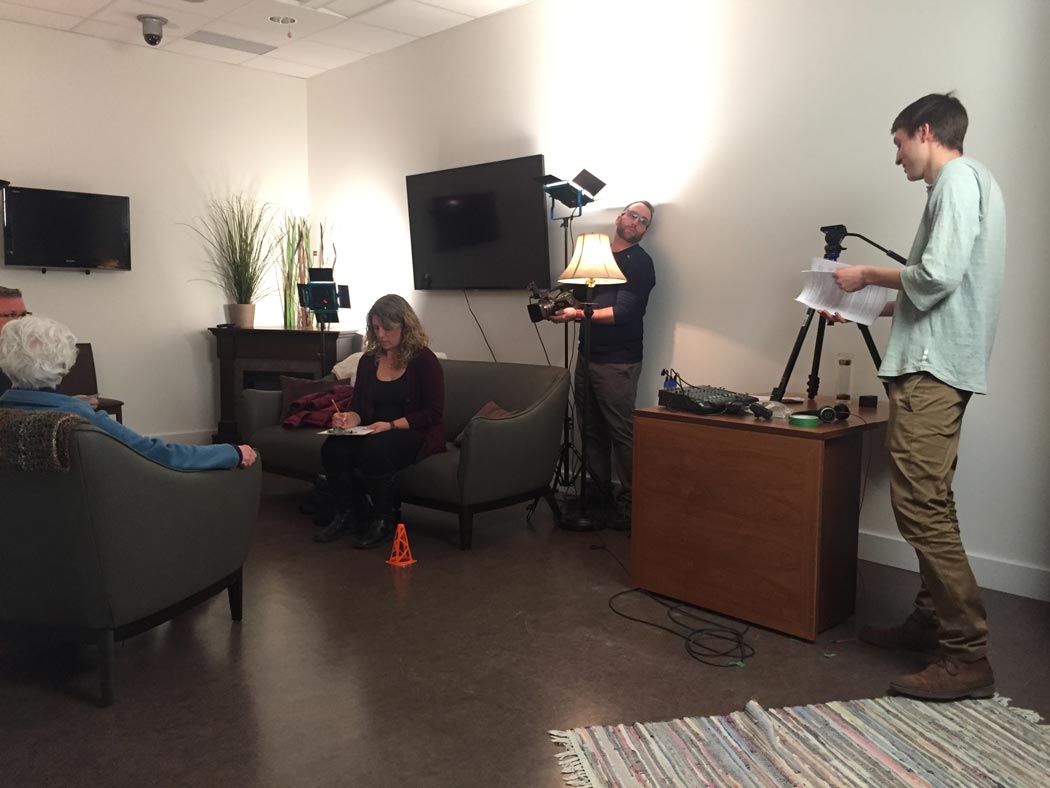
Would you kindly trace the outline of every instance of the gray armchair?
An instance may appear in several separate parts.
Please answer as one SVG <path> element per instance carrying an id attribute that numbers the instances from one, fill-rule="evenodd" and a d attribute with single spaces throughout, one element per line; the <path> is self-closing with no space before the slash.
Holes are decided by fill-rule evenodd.
<path id="1" fill-rule="evenodd" d="M 445 360 L 443 366 L 446 387 L 445 424 L 447 437 L 451 441 L 462 431 L 461 447 L 450 445 L 446 453 L 434 455 L 404 470 L 398 475 L 397 488 L 403 502 L 459 513 L 460 548 L 471 548 L 473 514 L 502 507 L 521 501 L 544 497 L 555 514 L 559 513 L 550 485 L 558 455 L 569 387 L 568 372 L 558 367 Z M 472 418 L 490 399 L 515 415 L 500 419 Z"/>
<path id="2" fill-rule="evenodd" d="M 100 652 L 101 705 L 113 703 L 114 643 L 156 625 L 226 589 L 232 618 L 241 620 L 243 566 L 258 509 L 261 479 L 260 463 L 248 469 L 191 472 L 171 470 L 141 456 L 101 430 L 88 425 L 76 427 L 70 435 L 70 467 L 68 472 L 30 472 L 0 468 L 0 498 L 3 502 L 4 521 L 0 530 L 0 624 L 8 629 L 43 628 L 58 630 L 96 643 Z"/>

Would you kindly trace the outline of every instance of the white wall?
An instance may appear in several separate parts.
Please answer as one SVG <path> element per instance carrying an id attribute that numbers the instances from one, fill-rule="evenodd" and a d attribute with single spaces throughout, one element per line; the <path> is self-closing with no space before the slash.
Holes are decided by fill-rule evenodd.
<path id="1" fill-rule="evenodd" d="M 278 205 L 306 209 L 306 87 L 300 80 L 72 34 L 0 21 L 0 176 L 17 185 L 130 196 L 132 271 L 124 273 L 47 272 L 0 268 L 0 283 L 23 290 L 29 310 L 65 321 L 82 341 L 92 342 L 102 392 L 125 400 L 124 423 L 146 434 L 209 438 L 217 422 L 217 371 L 214 359 L 214 339 L 205 329 L 224 321 L 222 292 L 200 279 L 206 269 L 200 243 L 182 223 L 203 215 L 208 198 L 242 190 Z M 274 297 L 259 306 L 256 325 L 280 324 L 279 302 Z"/>
<path id="2" fill-rule="evenodd" d="M 989 397 L 975 398 L 967 418 L 956 487 L 966 543 L 984 585 L 1050 599 L 1050 531 L 1047 527 L 1050 423 L 1041 395 L 1050 385 L 1046 362 L 1049 226 L 1045 218 L 1050 189 L 1043 134 L 1050 120 L 1046 97 L 1050 8 L 1043 0 L 892 2 L 701 0 L 538 0 L 308 81 L 310 194 L 315 217 L 328 216 L 341 254 L 336 278 L 351 285 L 356 325 L 377 295 L 400 291 L 417 306 L 436 346 L 454 357 L 484 359 L 489 355 L 459 293 L 413 293 L 404 186 L 405 174 L 543 152 L 549 171 L 570 176 L 583 166 L 610 184 L 574 228 L 606 230 L 620 205 L 641 197 L 657 203 L 657 219 L 645 246 L 656 260 L 658 281 L 646 320 L 646 359 L 639 404 L 654 404 L 660 367 L 672 365 L 690 381 L 766 393 L 779 381 L 803 311 L 794 299 L 808 258 L 822 253 L 821 225 L 838 223 L 906 253 L 923 206 L 925 191 L 894 168 L 889 126 L 899 109 L 925 93 L 956 89 L 972 115 L 966 150 L 996 172 L 1008 200 L 1010 257 Z M 472 293 L 470 298 L 499 360 L 543 363 L 543 353 L 525 313 L 525 293 Z M 862 556 L 912 566 L 912 552 L 900 541 L 890 513 L 880 441 L 876 439 L 862 518 Z M 881 393 L 858 331 L 845 325 L 829 332 L 824 354 L 824 393 L 832 392 L 836 352 L 854 353 L 854 393 Z M 852 238 L 844 261 L 895 264 Z M 812 336 L 791 378 L 793 390 L 804 390 L 811 358 Z M 541 332 L 555 363 L 561 362 L 561 329 L 545 324 Z M 560 234 L 552 224 L 552 271 L 561 270 Z M 872 331 L 883 348 L 888 326 Z"/>

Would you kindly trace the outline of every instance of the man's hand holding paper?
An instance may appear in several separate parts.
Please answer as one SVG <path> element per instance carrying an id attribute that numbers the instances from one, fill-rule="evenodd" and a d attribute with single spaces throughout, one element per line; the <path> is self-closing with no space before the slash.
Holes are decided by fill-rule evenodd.
<path id="1" fill-rule="evenodd" d="M 843 319 L 869 326 L 881 314 L 886 303 L 894 297 L 893 291 L 881 286 L 864 286 L 862 277 L 854 276 L 850 266 L 821 258 L 814 258 L 811 269 L 803 272 L 806 278 L 804 287 L 796 300 L 820 312 L 840 315 Z"/>

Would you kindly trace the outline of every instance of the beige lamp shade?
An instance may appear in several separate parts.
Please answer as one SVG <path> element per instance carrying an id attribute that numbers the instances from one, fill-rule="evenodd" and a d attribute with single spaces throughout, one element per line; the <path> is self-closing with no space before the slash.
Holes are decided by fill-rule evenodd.
<path id="1" fill-rule="evenodd" d="M 583 284 L 588 286 L 621 284 L 626 282 L 626 278 L 617 265 L 613 255 L 609 236 L 602 233 L 586 233 L 578 236 L 572 258 L 566 268 L 558 278 L 560 284 Z"/>

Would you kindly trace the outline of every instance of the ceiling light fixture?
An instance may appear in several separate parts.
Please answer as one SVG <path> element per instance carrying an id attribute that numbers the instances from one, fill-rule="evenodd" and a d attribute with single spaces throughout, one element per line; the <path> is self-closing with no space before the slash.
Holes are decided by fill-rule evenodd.
<path id="1" fill-rule="evenodd" d="M 291 25 L 297 22 L 296 18 L 287 16 L 274 15 L 269 17 L 269 21 L 281 25 Z"/>

